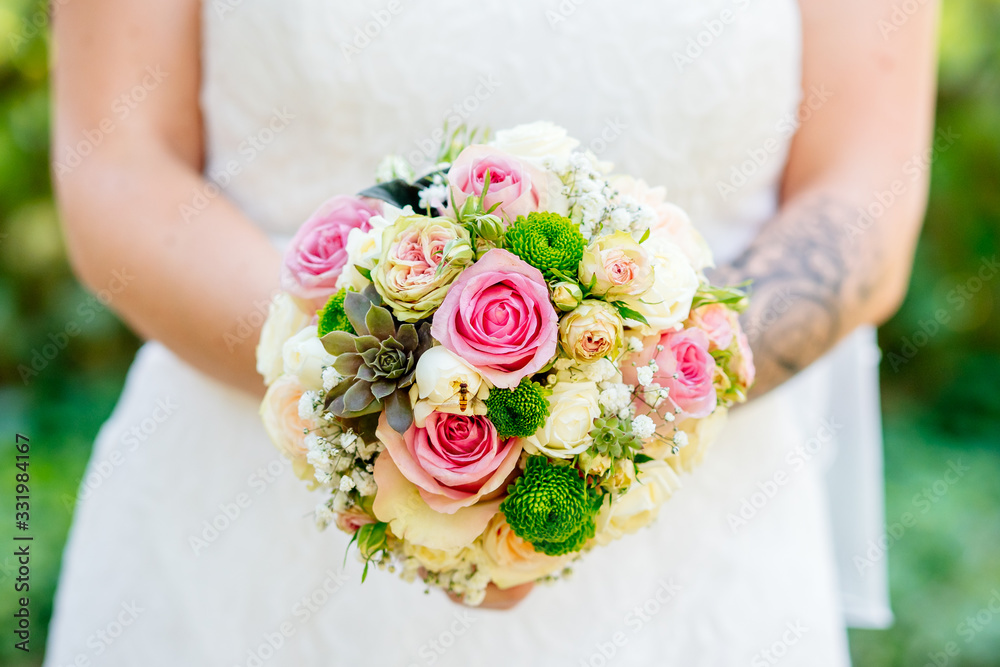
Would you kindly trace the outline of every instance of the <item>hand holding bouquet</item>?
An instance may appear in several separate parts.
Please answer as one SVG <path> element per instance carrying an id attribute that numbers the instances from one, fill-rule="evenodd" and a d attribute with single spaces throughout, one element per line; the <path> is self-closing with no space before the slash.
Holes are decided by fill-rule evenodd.
<path id="1" fill-rule="evenodd" d="M 744 400 L 755 370 L 737 315 L 746 298 L 736 289 L 709 286 L 703 274 L 712 254 L 683 211 L 665 201 L 664 192 L 628 176 L 618 176 L 554 124 L 536 123 L 501 132 L 487 144 L 463 130 L 449 135 L 436 163 L 418 179 L 400 158 L 390 157 L 379 167 L 378 184 L 356 196 L 337 196 L 322 205 L 298 231 L 286 253 L 280 294 L 274 301 L 258 347 L 258 367 L 269 387 L 261 409 L 267 432 L 298 474 L 322 495 L 315 514 L 321 529 L 332 523 L 353 535 L 363 561 L 418 576 L 477 605 L 490 581 L 502 588 L 556 577 L 584 552 L 648 525 L 719 431 L 729 406 Z"/>

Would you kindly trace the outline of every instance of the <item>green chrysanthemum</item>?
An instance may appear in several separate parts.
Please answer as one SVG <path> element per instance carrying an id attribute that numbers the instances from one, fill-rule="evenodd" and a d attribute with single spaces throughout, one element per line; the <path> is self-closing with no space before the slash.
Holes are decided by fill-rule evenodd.
<path id="1" fill-rule="evenodd" d="M 534 546 L 537 551 L 552 556 L 558 556 L 580 550 L 595 533 L 596 502 L 585 481 L 574 467 L 553 465 L 543 456 L 528 457 L 525 472 L 508 489 L 509 496 L 499 506 L 514 533 Z"/>
<path id="2" fill-rule="evenodd" d="M 567 218 L 557 214 L 545 212 L 533 212 L 526 217 L 520 216 L 507 230 L 504 237 L 505 247 L 529 264 L 541 270 L 547 280 L 555 279 L 554 269 L 571 276 L 576 276 L 584 250 L 585 241 L 577 225 Z"/>
<path id="3" fill-rule="evenodd" d="M 318 331 L 318 336 L 321 337 L 333 331 L 342 331 L 353 334 L 357 334 L 347 316 L 344 309 L 344 303 L 346 295 L 346 289 L 342 289 L 329 298 L 323 309 L 319 312 Z"/>
<path id="4" fill-rule="evenodd" d="M 549 406 L 545 390 L 539 384 L 524 378 L 514 390 L 494 388 L 490 390 L 486 403 L 488 412 L 487 416 L 494 425 L 500 438 L 532 436 L 544 423 L 549 413 Z"/>

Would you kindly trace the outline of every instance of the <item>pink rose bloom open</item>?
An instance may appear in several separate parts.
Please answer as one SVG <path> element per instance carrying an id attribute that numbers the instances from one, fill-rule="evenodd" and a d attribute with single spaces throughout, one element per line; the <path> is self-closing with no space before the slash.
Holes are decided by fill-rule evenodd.
<path id="1" fill-rule="evenodd" d="M 432 336 L 448 349 L 473 366 L 497 388 L 515 388 L 524 377 L 535 374 L 548 363 L 556 353 L 558 330 L 558 316 L 550 301 L 547 286 L 541 272 L 505 250 L 492 249 L 458 277 L 432 321 Z"/>
<path id="2" fill-rule="evenodd" d="M 644 365 L 651 359 L 656 361 L 658 368 L 652 381 L 669 390 L 669 401 L 683 412 L 677 416 L 678 422 L 688 417 L 703 418 L 711 414 L 717 406 L 717 396 L 714 384 L 716 362 L 709 352 L 709 339 L 707 334 L 699 329 L 690 328 L 677 332 L 671 331 L 645 340 L 643 352 L 626 361 L 621 367 L 625 383 L 636 384 L 636 367 Z"/>
<path id="3" fill-rule="evenodd" d="M 337 291 L 336 282 L 347 261 L 346 245 L 350 230 L 357 228 L 367 232 L 370 228 L 369 218 L 382 212 L 377 203 L 352 196 L 337 196 L 327 201 L 317 209 L 295 234 L 285 254 L 281 277 L 282 289 L 318 308 L 322 307 L 330 296 Z"/>
<path id="4" fill-rule="evenodd" d="M 455 206 L 460 208 L 471 195 L 480 196 L 484 189 L 487 171 L 490 175 L 490 183 L 484 206 L 487 210 L 499 202 L 499 211 L 510 221 L 539 209 L 543 197 L 541 191 L 543 182 L 533 169 L 516 158 L 493 148 L 481 145 L 471 145 L 463 150 L 452 165 L 448 173 L 449 184 L 454 192 Z"/>
<path id="5" fill-rule="evenodd" d="M 426 419 L 424 428 L 413 426 L 402 436 L 389 426 L 383 413 L 376 433 L 401 474 L 420 489 L 420 495 L 430 508 L 438 512 L 452 514 L 462 508 L 474 505 L 485 496 L 503 487 L 516 465 L 521 452 L 521 446 L 516 438 L 500 440 L 492 423 L 484 416 L 467 416 L 434 411 Z"/>

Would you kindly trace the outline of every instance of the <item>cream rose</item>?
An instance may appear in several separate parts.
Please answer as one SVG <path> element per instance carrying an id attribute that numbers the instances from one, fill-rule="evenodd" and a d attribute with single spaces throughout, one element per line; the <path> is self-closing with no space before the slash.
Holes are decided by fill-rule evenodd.
<path id="1" fill-rule="evenodd" d="M 545 160 L 551 160 L 556 169 L 565 164 L 573 150 L 579 146 L 579 141 L 569 136 L 565 129 L 546 120 L 532 123 L 520 125 L 510 129 L 498 131 L 495 138 L 490 145 L 506 153 L 534 163 L 538 166 L 545 166 Z"/>
<path id="2" fill-rule="evenodd" d="M 677 455 L 671 454 L 671 447 L 669 443 L 663 443 L 658 453 L 677 473 L 693 471 L 703 460 L 708 449 L 719 436 L 727 423 L 727 409 L 720 406 L 708 417 L 701 419 L 686 419 L 678 426 L 678 430 L 686 434 L 687 438 L 687 444 L 679 449 Z M 655 438 L 652 442 L 662 442 Z"/>
<path id="3" fill-rule="evenodd" d="M 559 327 L 560 343 L 563 350 L 570 358 L 580 362 L 590 362 L 605 357 L 616 358 L 623 350 L 623 322 L 616 310 L 606 302 L 595 300 L 585 300 L 575 309 L 561 318 Z"/>
<path id="4" fill-rule="evenodd" d="M 524 439 L 524 448 L 531 453 L 541 453 L 554 458 L 570 458 L 586 450 L 593 443 L 590 434 L 594 419 L 601 415 L 598 386 L 593 382 L 557 382 L 549 398 L 550 413 L 544 425 L 534 434 Z"/>
<path id="5" fill-rule="evenodd" d="M 444 347 L 438 346 L 426 351 L 418 360 L 415 375 L 415 383 L 410 390 L 411 401 L 414 405 L 414 419 L 417 426 L 423 428 L 427 416 L 434 411 L 468 415 L 487 415 L 485 400 L 489 394 L 489 385 L 472 366 Z"/>
<path id="6" fill-rule="evenodd" d="M 283 292 L 278 294 L 270 304 L 268 317 L 262 328 L 256 351 L 258 373 L 262 375 L 266 384 L 271 385 L 283 371 L 283 345 L 294 335 L 309 324 L 311 316 L 300 309 L 293 298 L 288 294 Z"/>
<path id="7" fill-rule="evenodd" d="M 347 255 L 347 263 L 337 281 L 337 288 L 351 288 L 360 293 L 371 282 L 359 272 L 356 267 L 360 267 L 369 271 L 373 270 L 382 253 L 382 246 L 384 230 L 392 224 L 401 214 L 400 209 L 385 204 L 382 216 L 372 216 L 368 221 L 371 228 L 367 231 L 356 229 L 350 231 L 345 248 Z"/>
<path id="8" fill-rule="evenodd" d="M 680 479 L 672 468 L 663 461 L 649 461 L 639 465 L 638 475 L 625 494 L 602 507 L 596 519 L 597 529 L 595 540 L 599 545 L 605 545 L 627 534 L 633 533 L 654 521 L 662 504 L 681 486 Z"/>
<path id="9" fill-rule="evenodd" d="M 532 545 L 514 534 L 503 515 L 498 513 L 493 518 L 481 537 L 481 556 L 483 565 L 498 588 L 504 589 L 530 582 L 553 573 L 565 567 L 572 559 L 574 554 L 557 557 L 549 556 L 535 551 Z"/>
<path id="10" fill-rule="evenodd" d="M 403 542 L 403 551 L 406 556 L 413 558 L 428 571 L 437 572 L 456 568 L 463 563 L 469 553 L 468 549 L 461 548 L 451 549 L 434 549 L 407 542 Z"/>
<path id="11" fill-rule="evenodd" d="M 579 276 L 582 284 L 589 287 L 592 283 L 591 293 L 613 300 L 625 297 L 636 297 L 646 292 L 652 285 L 654 280 L 652 258 L 649 252 L 626 232 L 617 232 L 613 234 L 600 237 L 585 249 L 579 268 Z"/>
<path id="12" fill-rule="evenodd" d="M 617 176 L 610 180 L 612 185 L 623 196 L 629 197 L 650 210 L 655 219 L 649 230 L 653 237 L 663 237 L 677 244 L 688 259 L 694 269 L 699 272 L 708 267 L 713 266 L 712 253 L 706 241 L 696 229 L 685 211 L 674 204 L 666 202 L 666 190 L 662 187 L 651 187 L 644 181 L 628 176 Z"/>
<path id="13" fill-rule="evenodd" d="M 317 426 L 312 422 L 299 417 L 299 402 L 305 390 L 298 378 L 292 375 L 282 375 L 269 386 L 260 407 L 260 412 L 265 430 L 278 450 L 291 461 L 296 475 L 302 479 L 311 480 L 313 476 L 313 468 L 307 461 L 308 450 L 305 444 L 305 435 Z"/>
<path id="14" fill-rule="evenodd" d="M 622 299 L 628 307 L 643 315 L 646 320 L 646 324 L 636 321 L 627 320 L 626 325 L 636 330 L 642 337 L 659 334 L 664 331 L 678 327 L 688 318 L 693 298 L 699 286 L 699 278 L 687 258 L 677 245 L 665 240 L 651 238 L 644 244 L 653 256 L 653 283 L 649 290 L 638 296 L 632 296 Z"/>
<path id="15" fill-rule="evenodd" d="M 337 358 L 327 352 L 318 336 L 317 327 L 313 325 L 306 327 L 285 342 L 282 349 L 283 368 L 285 374 L 295 376 L 306 390 L 319 391 L 323 389 L 322 374 L 323 368 L 334 364 Z"/>

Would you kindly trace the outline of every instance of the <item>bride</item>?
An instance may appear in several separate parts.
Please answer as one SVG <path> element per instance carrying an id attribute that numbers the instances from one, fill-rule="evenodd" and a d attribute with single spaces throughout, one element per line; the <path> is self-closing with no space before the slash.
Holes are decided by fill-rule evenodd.
<path id="1" fill-rule="evenodd" d="M 63 5 L 55 16 L 55 162 L 62 165 L 85 137 L 92 149 L 73 169 L 57 169 L 56 184 L 72 261 L 83 283 L 98 291 L 123 269 L 135 277 L 111 305 L 145 339 L 115 412 L 99 434 L 90 466 L 114 459 L 114 473 L 81 499 L 65 554 L 46 665 L 675 665 L 847 665 L 846 624 L 887 624 L 884 560 L 855 565 L 881 529 L 876 359 L 871 326 L 889 317 L 903 297 L 925 201 L 928 176 L 904 177 L 902 165 L 928 148 L 934 96 L 936 2 L 905 16 L 887 0 L 641 0 L 633 2 L 522 0 L 472 6 L 459 0 L 334 2 L 319 0 L 98 0 Z M 419 162 L 445 119 L 498 128 L 542 119 L 557 122 L 618 168 L 659 185 L 700 224 L 719 262 L 714 282 L 753 281 L 753 303 L 745 318 L 759 369 L 754 401 L 735 412 L 715 447 L 650 528 L 588 555 L 568 583 L 491 591 L 482 609 L 471 609 L 377 571 L 362 586 L 357 562 L 342 565 L 347 538 L 336 531 L 317 532 L 308 517 L 315 502 L 269 443 L 256 414 L 263 387 L 253 359 L 261 322 L 279 278 L 279 245 L 323 199 L 366 187 L 379 156 L 395 152 Z M 147 437 L 136 446 L 129 433 L 139 423 Z"/>

